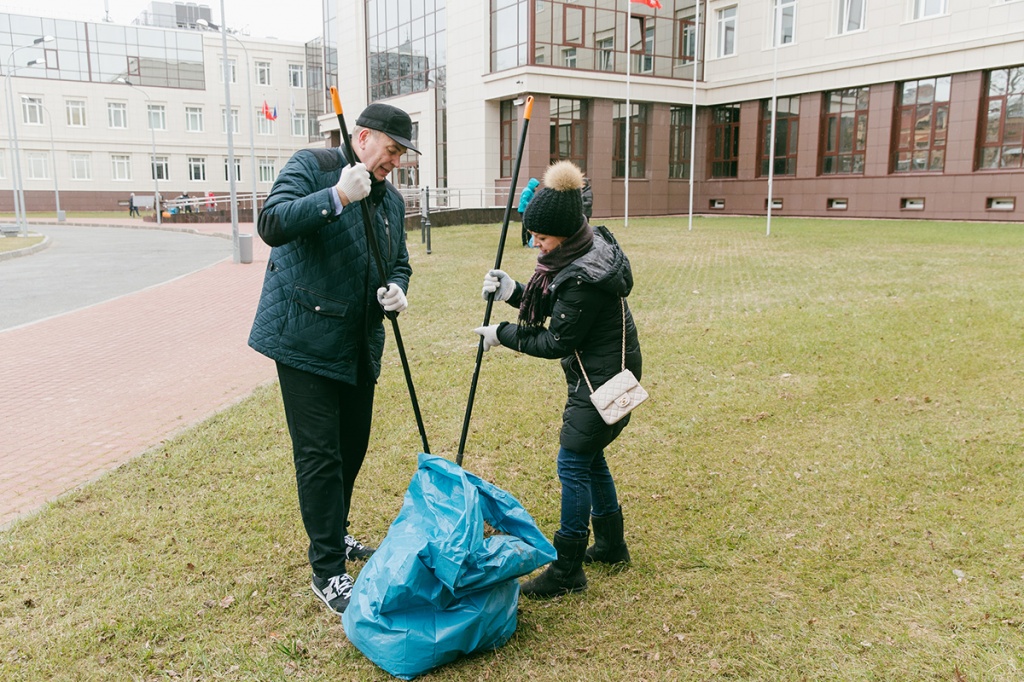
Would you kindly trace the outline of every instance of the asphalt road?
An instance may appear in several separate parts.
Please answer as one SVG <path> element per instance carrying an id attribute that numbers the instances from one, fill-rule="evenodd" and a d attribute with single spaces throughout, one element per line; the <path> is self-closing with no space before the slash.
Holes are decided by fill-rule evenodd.
<path id="1" fill-rule="evenodd" d="M 33 226 L 32 231 L 48 236 L 51 242 L 49 247 L 29 256 L 0 260 L 0 330 L 10 329 L 106 301 L 195 272 L 232 256 L 232 242 L 224 238 L 173 231 L 91 226 Z"/>

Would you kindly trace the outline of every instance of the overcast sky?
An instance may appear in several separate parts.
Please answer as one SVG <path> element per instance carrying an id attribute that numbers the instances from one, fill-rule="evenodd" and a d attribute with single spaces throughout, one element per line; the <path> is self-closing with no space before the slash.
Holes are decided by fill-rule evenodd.
<path id="1" fill-rule="evenodd" d="M 223 0 L 227 27 L 247 32 L 254 37 L 272 37 L 293 42 L 306 42 L 322 34 L 322 0 Z M 0 0 L 0 12 L 59 18 L 93 22 L 102 22 L 107 14 L 113 23 L 128 25 L 150 5 L 149 0 L 40 0 Z M 209 6 L 215 23 L 221 23 L 221 0 L 207 0 L 194 3 Z"/>

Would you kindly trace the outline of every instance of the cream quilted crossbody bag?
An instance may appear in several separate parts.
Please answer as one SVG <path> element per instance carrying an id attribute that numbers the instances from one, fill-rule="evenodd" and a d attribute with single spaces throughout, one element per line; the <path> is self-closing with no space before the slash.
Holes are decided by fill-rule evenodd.
<path id="1" fill-rule="evenodd" d="M 630 370 L 626 369 L 625 362 L 626 340 L 626 323 L 624 299 L 620 298 L 622 313 L 622 370 L 607 381 L 595 391 L 583 367 L 582 361 L 577 351 L 574 351 L 582 373 L 591 393 L 591 400 L 604 421 L 608 424 L 614 424 L 650 397 Z"/>

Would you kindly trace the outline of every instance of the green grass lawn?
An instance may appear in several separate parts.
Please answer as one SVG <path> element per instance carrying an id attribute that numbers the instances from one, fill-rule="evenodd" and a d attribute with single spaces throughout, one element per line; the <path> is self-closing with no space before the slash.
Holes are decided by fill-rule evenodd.
<path id="1" fill-rule="evenodd" d="M 630 299 L 645 351 L 643 383 L 652 396 L 608 453 L 622 500 L 633 565 L 624 572 L 588 568 L 589 591 L 548 602 L 520 602 L 518 632 L 504 648 L 447 665 L 424 680 L 1019 680 L 1024 678 L 1024 412 L 1024 225 L 774 219 L 767 237 L 763 220 L 725 217 L 695 219 L 632 219 L 628 228 L 609 222 L 633 263 L 636 285 Z M 284 415 L 275 385 L 0 533 L 0 680 L 390 680 L 357 650 L 311 592 Z M 479 281 L 495 259 L 497 225 L 435 229 L 429 256 L 415 231 L 409 236 L 415 274 L 401 328 L 432 450 L 455 459 L 483 313 Z M 516 495 L 549 536 L 558 526 L 559 492 L 554 463 L 565 386 L 558 365 L 498 348 L 484 355 L 463 467 Z M 378 393 L 372 448 L 357 487 L 352 530 L 367 541 L 380 542 L 399 508 L 421 446 L 397 352 L 389 345 Z M 519 247 L 515 227 L 502 264 L 516 279 L 527 280 L 537 252 Z M 515 310 L 497 303 L 491 321 L 514 319 Z"/>

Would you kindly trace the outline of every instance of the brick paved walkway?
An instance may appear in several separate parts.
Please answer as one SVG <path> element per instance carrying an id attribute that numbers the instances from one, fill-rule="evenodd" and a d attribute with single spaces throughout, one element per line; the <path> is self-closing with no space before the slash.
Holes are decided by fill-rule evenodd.
<path id="1" fill-rule="evenodd" d="M 276 378 L 273 362 L 247 347 L 246 342 L 258 298 L 269 248 L 254 236 L 253 264 L 233 264 L 230 258 L 204 270 L 117 299 L 0 333 L 0 486 L 0 529 L 19 517 L 35 511 L 62 494 L 92 480 L 182 430 L 201 421 L 248 396 L 257 387 Z M 205 225 L 203 231 L 230 234 L 231 225 Z M 241 226 L 240 232 L 252 232 L 252 224 Z"/>

